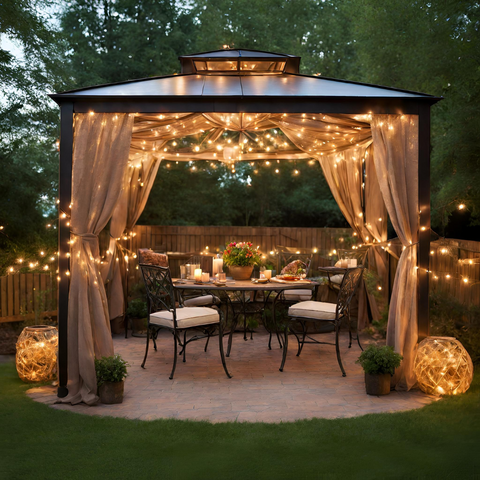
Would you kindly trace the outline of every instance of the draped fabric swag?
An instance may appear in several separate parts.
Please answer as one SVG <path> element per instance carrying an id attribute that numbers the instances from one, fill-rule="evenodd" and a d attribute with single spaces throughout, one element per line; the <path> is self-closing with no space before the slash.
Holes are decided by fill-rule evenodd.
<path id="1" fill-rule="evenodd" d="M 106 294 L 98 268 L 100 261 L 98 235 L 110 218 L 121 193 L 128 160 L 128 154 L 134 117 L 129 114 L 76 114 L 73 153 L 71 226 L 71 277 L 69 297 L 68 324 L 68 396 L 58 401 L 75 404 L 82 402 L 90 405 L 98 402 L 94 358 L 113 355 L 113 350 Z"/>

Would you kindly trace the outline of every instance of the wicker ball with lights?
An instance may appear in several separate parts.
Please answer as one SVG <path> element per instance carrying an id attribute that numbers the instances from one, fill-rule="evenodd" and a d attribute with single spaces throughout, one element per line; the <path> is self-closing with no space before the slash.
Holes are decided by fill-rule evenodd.
<path id="1" fill-rule="evenodd" d="M 419 386 L 425 393 L 437 395 L 456 395 L 466 392 L 470 386 L 473 378 L 473 363 L 468 353 L 460 342 L 452 337 L 428 337 L 419 343 L 414 365 L 414 369 Z"/>
<path id="2" fill-rule="evenodd" d="M 56 374 L 58 335 L 56 327 L 40 325 L 38 326 L 26 327 L 19 336 L 16 346 L 16 366 L 17 372 L 21 380 L 25 382 L 40 382 L 54 379 Z"/>

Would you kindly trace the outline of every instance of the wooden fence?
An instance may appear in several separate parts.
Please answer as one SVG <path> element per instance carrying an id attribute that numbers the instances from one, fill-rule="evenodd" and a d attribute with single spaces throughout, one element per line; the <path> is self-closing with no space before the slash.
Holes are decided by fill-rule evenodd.
<path id="1" fill-rule="evenodd" d="M 41 315 L 44 314 L 50 316 L 56 315 L 57 303 L 57 285 L 56 276 L 51 273 L 47 274 L 27 273 L 25 274 L 16 274 L 0 277 L 0 323 L 38 319 L 41 321 Z"/>
<path id="2" fill-rule="evenodd" d="M 473 305 L 480 306 L 480 242 L 462 240 L 449 239 L 442 241 L 432 242 L 430 268 L 432 272 L 430 276 L 431 291 L 437 291 L 448 296 L 453 296 L 460 302 L 467 305 Z M 450 274 L 450 278 L 446 277 Z"/>
<path id="3" fill-rule="evenodd" d="M 213 253 L 233 240 L 238 241 L 251 241 L 264 252 L 274 250 L 277 245 L 319 250 L 313 257 L 312 269 L 313 273 L 318 266 L 331 264 L 327 254 L 333 250 L 345 247 L 351 233 L 351 229 L 309 228 L 236 227 L 136 226 L 134 230 L 135 236 L 130 239 L 122 242 L 125 248 L 135 251 L 139 248 L 148 248 L 170 252 L 182 252 L 186 254 L 197 254 L 207 249 Z M 430 289 L 454 297 L 461 303 L 480 306 L 480 242 L 448 239 L 443 242 L 432 242 L 430 268 Z M 0 277 L 0 323 L 36 319 L 42 320 L 40 314 L 56 315 L 57 301 L 57 282 L 54 274 L 34 274 L 26 273 Z M 397 261 L 391 256 L 391 284 L 393 282 Z M 131 267 L 131 282 L 139 281 L 138 271 Z M 104 251 L 108 246 L 108 233 L 100 239 Z M 212 260 L 205 257 L 201 267 L 208 271 L 208 262 Z M 180 258 L 174 260 L 172 255 L 172 266 L 185 262 Z"/>
<path id="4" fill-rule="evenodd" d="M 430 268 L 430 292 L 437 292 L 455 298 L 462 304 L 480 306 L 480 242 L 454 239 L 437 240 L 431 243 Z M 390 257 L 390 284 L 393 285 L 396 269 L 398 262 L 394 257 Z M 401 252 L 401 247 L 397 249 L 397 254 Z"/>
<path id="5" fill-rule="evenodd" d="M 134 235 L 128 240 L 122 242 L 123 246 L 134 253 L 140 248 L 150 248 L 157 251 L 197 254 L 208 251 L 211 255 L 222 250 L 230 241 L 249 241 L 260 248 L 261 252 L 267 254 L 275 249 L 277 245 L 306 249 L 310 251 L 317 250 L 312 259 L 311 271 L 314 272 L 318 266 L 332 265 L 328 257 L 328 253 L 335 249 L 344 248 L 348 245 L 348 239 L 352 234 L 352 230 L 348 228 L 305 228 L 210 226 L 205 227 L 187 226 L 139 226 L 135 227 L 133 231 Z M 201 263 L 208 272 L 208 261 L 206 257 Z M 176 262 L 171 255 L 170 261 Z"/>

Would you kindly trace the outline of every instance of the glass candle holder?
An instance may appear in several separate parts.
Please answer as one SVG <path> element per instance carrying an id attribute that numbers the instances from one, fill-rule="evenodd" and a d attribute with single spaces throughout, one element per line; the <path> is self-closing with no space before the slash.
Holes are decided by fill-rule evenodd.
<path id="1" fill-rule="evenodd" d="M 209 282 L 210 278 L 210 276 L 209 272 L 202 272 L 201 278 L 203 283 L 205 283 Z"/>

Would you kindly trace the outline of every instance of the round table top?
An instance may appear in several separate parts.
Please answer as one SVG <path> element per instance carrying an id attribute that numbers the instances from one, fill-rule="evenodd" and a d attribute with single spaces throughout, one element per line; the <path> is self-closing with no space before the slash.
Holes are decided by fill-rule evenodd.
<path id="1" fill-rule="evenodd" d="M 197 284 L 190 281 L 187 283 L 178 283 L 178 279 L 173 279 L 173 284 L 175 288 L 189 290 L 200 290 L 202 289 L 207 290 L 254 291 L 278 291 L 294 289 L 313 289 L 320 284 L 311 280 L 309 283 L 300 282 L 284 283 L 271 282 L 263 283 L 252 283 L 251 280 L 227 282 L 226 286 L 218 286 L 210 282 L 209 283 Z"/>

